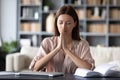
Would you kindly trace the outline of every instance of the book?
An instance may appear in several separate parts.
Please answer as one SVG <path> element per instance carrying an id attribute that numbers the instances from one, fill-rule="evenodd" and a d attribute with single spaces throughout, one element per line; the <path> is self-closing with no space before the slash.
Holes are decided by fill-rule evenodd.
<path id="1" fill-rule="evenodd" d="M 111 73 L 113 73 L 111 69 L 115 67 L 117 65 L 109 64 L 104 64 L 97 66 L 94 70 L 90 70 L 81 68 L 77 68 L 74 74 L 74 75 L 84 77 L 106 77 L 111 76 Z"/>

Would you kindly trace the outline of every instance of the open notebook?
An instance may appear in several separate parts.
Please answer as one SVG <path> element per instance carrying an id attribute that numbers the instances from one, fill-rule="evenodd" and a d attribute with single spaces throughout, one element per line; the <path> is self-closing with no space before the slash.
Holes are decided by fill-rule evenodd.
<path id="1" fill-rule="evenodd" d="M 107 64 L 102 64 L 98 66 L 95 66 L 97 67 L 93 70 L 84 69 L 80 68 L 77 68 L 74 75 L 80 76 L 83 77 L 107 77 L 112 75 L 110 74 L 115 74 L 109 70 L 113 69 L 112 68 L 116 67 L 116 65 L 114 65 L 106 63 Z"/>
<path id="2" fill-rule="evenodd" d="M 27 72 L 17 72 L 5 71 L 1 71 L 0 74 L 0 76 L 8 76 L 12 75 L 17 76 L 32 76 L 45 77 L 55 77 L 61 76 L 65 75 L 61 72 L 31 72 L 33 71 Z"/>

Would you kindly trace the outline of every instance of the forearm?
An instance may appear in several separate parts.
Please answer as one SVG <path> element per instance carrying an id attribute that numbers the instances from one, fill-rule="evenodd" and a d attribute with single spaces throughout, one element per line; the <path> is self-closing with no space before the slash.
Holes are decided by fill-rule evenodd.
<path id="1" fill-rule="evenodd" d="M 35 65 L 33 69 L 33 71 L 37 71 L 40 70 L 47 65 L 50 60 L 56 55 L 59 50 L 60 49 L 55 48 L 57 49 L 55 49 L 40 59 L 41 60 L 36 61 Z"/>
<path id="2" fill-rule="evenodd" d="M 92 65 L 88 63 L 88 62 L 81 59 L 76 55 L 74 54 L 76 53 L 72 53 L 70 50 L 66 49 L 65 52 L 75 64 L 77 66 L 80 68 L 82 68 L 91 69 Z"/>

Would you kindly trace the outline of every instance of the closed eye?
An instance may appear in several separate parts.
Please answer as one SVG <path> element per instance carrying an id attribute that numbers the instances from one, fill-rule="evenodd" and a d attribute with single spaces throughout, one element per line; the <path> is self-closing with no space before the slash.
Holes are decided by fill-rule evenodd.
<path id="1" fill-rule="evenodd" d="M 65 24 L 69 25 L 72 23 L 68 22 Z"/>

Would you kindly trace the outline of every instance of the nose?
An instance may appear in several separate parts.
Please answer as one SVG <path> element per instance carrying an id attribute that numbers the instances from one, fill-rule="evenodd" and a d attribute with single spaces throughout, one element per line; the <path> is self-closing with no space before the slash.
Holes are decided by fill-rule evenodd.
<path id="1" fill-rule="evenodd" d="M 62 30 L 66 30 L 65 29 L 66 24 L 64 23 L 63 22 L 62 29 Z"/>

